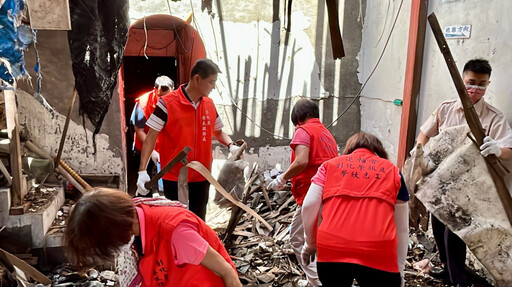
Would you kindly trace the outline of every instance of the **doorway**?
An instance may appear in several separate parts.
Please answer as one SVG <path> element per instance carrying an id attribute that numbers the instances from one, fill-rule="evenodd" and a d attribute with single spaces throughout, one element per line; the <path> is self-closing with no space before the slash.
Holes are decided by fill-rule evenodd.
<path id="1" fill-rule="evenodd" d="M 155 79 L 159 76 L 165 75 L 172 79 L 175 83 L 176 89 L 178 85 L 178 78 L 177 59 L 174 57 L 163 57 L 125 56 L 123 60 L 124 101 L 125 111 L 125 117 L 127 130 L 126 134 L 127 168 L 127 173 L 128 191 L 131 195 L 135 194 L 138 174 L 138 160 L 135 160 L 133 148 L 134 140 L 134 128 L 130 121 L 135 103 L 135 99 L 141 95 L 153 89 Z"/>

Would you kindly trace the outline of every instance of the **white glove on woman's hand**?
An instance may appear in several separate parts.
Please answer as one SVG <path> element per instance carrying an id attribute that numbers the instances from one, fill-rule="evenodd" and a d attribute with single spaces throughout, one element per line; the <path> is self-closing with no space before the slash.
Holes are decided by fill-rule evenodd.
<path id="1" fill-rule="evenodd" d="M 155 150 L 154 149 L 151 155 L 151 158 L 155 165 L 160 162 L 160 157 L 159 153 Z"/>
<path id="2" fill-rule="evenodd" d="M 144 184 L 150 181 L 150 178 L 147 172 L 148 171 L 139 171 L 138 175 L 137 186 L 136 196 L 139 194 L 145 196 L 143 195 L 147 195 L 149 192 L 149 190 L 145 188 Z"/>
<path id="3" fill-rule="evenodd" d="M 316 247 L 310 247 L 306 241 L 302 249 L 301 255 L 303 263 L 306 267 L 308 265 L 315 260 L 316 254 Z"/>
<path id="4" fill-rule="evenodd" d="M 498 145 L 497 141 L 488 136 L 487 136 L 483 139 L 483 143 L 480 147 L 481 152 L 480 153 L 485 157 L 486 157 L 490 154 L 495 154 L 498 158 L 501 154 L 501 150 L 499 146 Z"/>
<path id="5" fill-rule="evenodd" d="M 283 179 L 282 175 L 278 175 L 267 187 L 268 190 L 281 190 L 285 187 L 286 183 L 287 182 Z"/>

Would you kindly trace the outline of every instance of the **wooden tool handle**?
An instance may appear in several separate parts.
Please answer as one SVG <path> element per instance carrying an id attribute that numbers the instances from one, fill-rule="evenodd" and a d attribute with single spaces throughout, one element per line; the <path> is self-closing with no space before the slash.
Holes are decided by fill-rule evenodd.
<path id="1" fill-rule="evenodd" d="M 179 153 L 159 172 L 152 178 L 149 182 L 145 183 L 144 187 L 149 190 L 151 187 L 158 183 L 158 180 L 164 176 L 167 172 L 179 162 L 185 159 L 186 161 L 186 158 L 187 154 L 191 151 L 191 147 L 187 146 Z"/>

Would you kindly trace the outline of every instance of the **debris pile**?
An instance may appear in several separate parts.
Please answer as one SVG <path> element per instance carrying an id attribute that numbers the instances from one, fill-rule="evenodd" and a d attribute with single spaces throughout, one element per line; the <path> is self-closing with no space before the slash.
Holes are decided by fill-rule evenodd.
<path id="1" fill-rule="evenodd" d="M 64 234 L 66 226 L 66 221 L 70 213 L 72 207 L 76 202 L 73 200 L 67 198 L 62 206 L 57 213 L 55 218 L 48 230 L 46 236 L 57 234 Z"/>
<path id="2" fill-rule="evenodd" d="M 68 264 L 64 264 L 54 269 L 50 275 L 50 277 L 52 280 L 52 286 L 59 287 L 74 287 L 72 286 L 88 287 L 118 286 L 118 275 L 114 271 L 108 270 L 98 271 L 97 269 L 93 269 L 81 270 L 74 266 Z"/>
<path id="3" fill-rule="evenodd" d="M 235 207 L 233 208 L 229 224 L 222 236 L 226 247 L 238 271 L 241 282 L 246 286 L 297 286 L 297 282 L 305 278 L 289 243 L 290 225 L 297 206 L 291 193 L 289 184 L 283 191 L 267 191 L 265 187 L 278 174 L 275 170 L 262 173 L 256 173 L 257 166 L 254 166 L 241 195 L 237 194 L 240 199 L 272 226 L 273 230 L 269 230 L 261 223 L 248 214 Z"/>
<path id="4" fill-rule="evenodd" d="M 25 201 L 30 203 L 30 207 L 28 211 L 31 213 L 35 213 L 44 210 L 51 202 L 54 198 L 58 192 L 59 188 L 57 187 L 46 184 L 43 186 L 41 185 L 37 187 L 32 187 L 28 192 L 25 197 Z"/>

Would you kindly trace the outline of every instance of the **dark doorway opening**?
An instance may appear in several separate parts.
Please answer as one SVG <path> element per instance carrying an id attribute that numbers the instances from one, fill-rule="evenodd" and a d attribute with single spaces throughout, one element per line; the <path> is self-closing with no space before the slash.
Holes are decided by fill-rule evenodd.
<path id="1" fill-rule="evenodd" d="M 136 98 L 145 93 L 153 89 L 155 80 L 158 76 L 165 75 L 171 78 L 175 83 L 176 88 L 178 81 L 177 61 L 175 57 L 154 57 L 134 56 L 125 56 L 123 60 L 124 101 L 125 111 L 126 127 L 128 127 L 126 134 L 127 156 L 127 170 L 128 192 L 133 195 L 136 190 L 136 184 L 138 173 L 138 161 L 134 156 L 133 146 L 134 136 L 134 128 L 130 121 Z"/>

